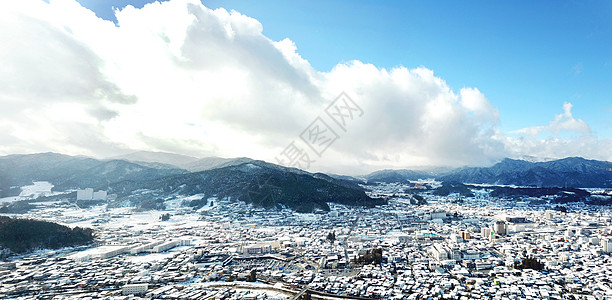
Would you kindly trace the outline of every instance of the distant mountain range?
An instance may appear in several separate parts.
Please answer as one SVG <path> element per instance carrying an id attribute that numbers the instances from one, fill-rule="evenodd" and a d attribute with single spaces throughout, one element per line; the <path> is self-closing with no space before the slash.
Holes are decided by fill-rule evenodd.
<path id="1" fill-rule="evenodd" d="M 211 157 L 199 158 L 171 153 L 159 152 L 140 151 L 124 155 L 112 157 L 111 160 L 124 160 L 148 167 L 161 168 L 174 168 L 183 169 L 192 172 L 196 172 L 240 164 L 253 161 L 253 159 L 247 158 L 231 158 Z"/>
<path id="2" fill-rule="evenodd" d="M 124 181 L 141 182 L 170 175 L 187 173 L 188 171 L 176 168 L 156 168 L 148 167 L 122 160 L 111 160 L 103 161 L 81 156 L 71 156 L 54 153 L 43 153 L 39 154 L 15 155 L 0 157 L 0 197 L 15 196 L 21 191 L 19 186 L 30 185 L 34 181 L 47 181 L 55 185 L 54 190 L 59 191 L 88 187 L 105 188 L 113 182 Z"/>
<path id="3" fill-rule="evenodd" d="M 436 177 L 436 173 L 431 172 L 400 169 L 396 170 L 386 169 L 384 170 L 376 171 L 363 177 L 369 182 L 381 182 L 385 183 L 400 182 L 406 182 L 410 180 L 416 180 L 421 179 L 432 178 Z"/>
<path id="4" fill-rule="evenodd" d="M 161 152 L 139 151 L 131 153 L 112 157 L 107 160 L 123 160 L 133 162 L 149 163 L 153 163 L 169 165 L 177 167 L 178 166 L 188 164 L 197 161 L 199 158 L 195 157 L 171 153 Z"/>
<path id="5" fill-rule="evenodd" d="M 530 162 L 521 160 L 505 159 L 491 167 L 481 168 L 464 168 L 456 170 L 451 173 L 438 177 L 444 181 L 455 181 L 467 183 L 476 183 L 544 187 L 608 188 L 606 187 L 612 187 L 612 163 L 605 161 L 589 160 L 578 157 L 570 157 L 562 159 L 542 162 Z"/>
<path id="6" fill-rule="evenodd" d="M 135 160 L 131 161 L 116 158 L 109 160 L 99 160 L 85 157 L 64 155 L 55 153 L 43 153 L 39 154 L 0 156 L 0 197 L 15 196 L 19 194 L 21 186 L 30 185 L 34 181 L 48 181 L 54 185 L 53 191 L 64 191 L 90 187 L 118 194 L 116 205 L 129 205 L 150 208 L 162 207 L 164 200 L 178 196 L 189 196 L 202 193 L 203 197 L 228 197 L 268 208 L 278 206 L 283 206 L 304 212 L 320 209 L 329 210 L 327 202 L 335 202 L 349 205 L 372 206 L 384 203 L 384 201 L 368 197 L 363 188 L 353 181 L 335 178 L 319 173 L 312 173 L 245 158 L 228 159 L 222 158 L 189 159 L 185 157 L 160 154 L 133 155 L 126 157 Z M 167 158 L 157 162 L 153 159 L 156 155 Z M 168 163 L 181 164 L 185 169 Z M 187 169 L 199 171 L 191 172 Z M 191 206 L 198 206 L 197 202 Z"/>
<path id="7" fill-rule="evenodd" d="M 440 181 L 479 184 L 507 185 L 545 187 L 605 188 L 612 187 L 612 163 L 605 161 L 589 160 L 578 157 L 571 157 L 562 159 L 538 162 L 511 159 L 507 158 L 490 167 L 466 167 L 444 172 L 429 172 L 406 170 L 388 170 L 378 171 L 365 176 L 367 182 L 405 182 L 419 179 L 434 178 Z"/>
<path id="8" fill-rule="evenodd" d="M 21 186 L 30 185 L 34 181 L 48 181 L 54 185 L 53 191 L 66 191 L 88 187 L 105 190 L 118 195 L 116 204 L 146 207 L 162 207 L 164 201 L 173 197 L 201 194 L 202 198 L 211 197 L 228 197 L 264 207 L 288 207 L 299 211 L 328 210 L 328 201 L 350 205 L 371 206 L 385 202 L 368 197 L 359 183 L 394 182 L 433 178 L 440 181 L 479 184 L 529 186 L 541 187 L 612 188 L 612 163 L 575 157 L 542 162 L 506 159 L 490 167 L 468 167 L 451 170 L 416 171 L 412 170 L 382 170 L 366 175 L 361 179 L 348 176 L 313 173 L 246 158 L 198 158 L 165 153 L 149 152 L 139 152 L 133 154 L 101 160 L 80 156 L 71 156 L 54 153 L 46 153 L 23 155 L 11 155 L 0 157 L 0 197 L 17 196 Z M 189 205 L 196 207 L 206 203 L 205 199 L 201 201 L 194 201 Z"/>

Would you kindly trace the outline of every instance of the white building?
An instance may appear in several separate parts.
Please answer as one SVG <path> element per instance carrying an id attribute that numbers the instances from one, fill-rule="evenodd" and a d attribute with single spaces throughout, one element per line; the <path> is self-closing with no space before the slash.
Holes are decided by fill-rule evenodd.
<path id="1" fill-rule="evenodd" d="M 606 253 L 610 253 L 612 250 L 612 246 L 610 240 L 611 239 L 604 238 L 606 239 L 601 239 L 601 246 L 603 247 L 603 251 Z"/>
<path id="2" fill-rule="evenodd" d="M 496 221 L 494 225 L 494 232 L 497 234 L 501 235 L 505 235 L 507 231 L 507 227 L 505 222 L 503 221 Z"/>
<path id="3" fill-rule="evenodd" d="M 77 200 L 106 200 L 107 198 L 107 192 L 102 190 L 100 190 L 96 192 L 94 192 L 93 188 L 86 188 L 82 190 L 77 190 Z"/>
<path id="4" fill-rule="evenodd" d="M 448 238 L 449 243 L 456 244 L 465 242 L 464 241 L 464 239 L 460 236 L 455 234 L 451 234 Z"/>
<path id="5" fill-rule="evenodd" d="M 124 246 L 105 245 L 107 246 L 102 246 L 90 249 L 74 254 L 70 258 L 76 261 L 81 262 L 90 260 L 95 259 L 105 259 L 128 252 L 130 247 Z"/>
<path id="6" fill-rule="evenodd" d="M 246 254 L 266 254 L 271 252 L 273 247 L 269 244 L 261 244 L 257 245 L 243 246 L 243 253 Z"/>
<path id="7" fill-rule="evenodd" d="M 430 219 L 445 219 L 447 216 L 445 211 L 441 210 L 436 210 L 430 213 Z"/>
<path id="8" fill-rule="evenodd" d="M 163 252 L 178 246 L 180 245 L 180 241 L 171 241 L 169 242 L 163 243 L 154 247 L 153 247 L 152 251 L 156 253 Z"/>
<path id="9" fill-rule="evenodd" d="M 145 283 L 141 284 L 128 284 L 122 287 L 122 294 L 125 295 L 137 295 L 146 293 L 148 289 L 148 284 Z"/>
<path id="10" fill-rule="evenodd" d="M 77 190 L 77 200 L 92 200 L 94 192 L 92 188 L 86 188 L 82 190 Z"/>
<path id="11" fill-rule="evenodd" d="M 156 241 L 149 243 L 139 246 L 130 249 L 130 254 L 138 254 L 147 251 L 151 251 L 154 247 L 159 245 L 163 243 L 163 241 Z"/>
<path id="12" fill-rule="evenodd" d="M 435 259 L 439 261 L 442 260 L 447 260 L 449 257 L 448 253 L 444 246 L 441 244 L 434 244 L 429 250 L 430 255 Z"/>
<path id="13" fill-rule="evenodd" d="M 475 260 L 480 258 L 480 252 L 473 250 L 467 250 L 462 253 L 462 259 L 469 260 Z"/>
<path id="14" fill-rule="evenodd" d="M 481 235 L 483 239 L 487 239 L 491 234 L 491 229 L 486 227 L 482 227 L 484 228 L 481 228 Z"/>
<path id="15" fill-rule="evenodd" d="M 102 190 L 100 190 L 98 191 L 93 193 L 92 198 L 92 200 L 106 200 L 107 198 L 107 192 Z"/>

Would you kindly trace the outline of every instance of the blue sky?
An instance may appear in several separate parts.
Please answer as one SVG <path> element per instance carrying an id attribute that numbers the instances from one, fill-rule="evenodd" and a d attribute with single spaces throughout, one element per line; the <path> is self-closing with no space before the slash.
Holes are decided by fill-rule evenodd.
<path id="1" fill-rule="evenodd" d="M 544 125 L 560 112 L 563 102 L 572 102 L 574 117 L 585 120 L 600 138 L 612 138 L 612 1 L 440 1 L 290 1 L 202 1 L 207 7 L 234 10 L 258 20 L 263 26 L 263 34 L 274 40 L 281 40 L 287 37 L 295 42 L 301 55 L 317 70 L 328 71 L 338 63 L 356 59 L 379 67 L 388 68 L 400 65 L 410 68 L 424 66 L 432 70 L 455 90 L 465 87 L 477 87 L 500 112 L 500 130 L 508 132 L 531 126 Z M 84 1 L 78 1 L 104 19 L 115 20 L 111 7 L 123 7 L 128 4 L 138 7 L 149 1 Z"/>

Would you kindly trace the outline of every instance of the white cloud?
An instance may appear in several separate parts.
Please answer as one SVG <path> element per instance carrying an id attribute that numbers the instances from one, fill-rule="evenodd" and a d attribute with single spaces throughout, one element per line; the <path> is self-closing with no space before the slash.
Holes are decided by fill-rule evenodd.
<path id="1" fill-rule="evenodd" d="M 457 93 L 426 67 L 384 69 L 357 61 L 337 65 L 329 72 L 319 72 L 300 56 L 296 45 L 289 39 L 274 42 L 262 34 L 262 26 L 257 20 L 236 12 L 222 9 L 210 10 L 195 0 L 178 0 L 149 4 L 140 9 L 129 6 L 116 11 L 118 25 L 98 18 L 73 0 L 53 0 L 49 2 L 26 0 L 0 2 L 0 98 L 0 153 L 47 151 L 104 156 L 137 149 L 175 152 L 199 156 L 246 156 L 271 161 L 318 116 L 324 116 L 324 109 L 341 91 L 346 91 L 364 111 L 363 116 L 352 121 L 345 132 L 337 128 L 340 138 L 317 161 L 311 170 L 362 172 L 384 167 L 400 167 L 420 165 L 444 165 L 487 164 L 515 152 L 536 153 L 547 143 L 562 145 L 566 140 L 539 140 L 537 136 L 542 131 L 556 133 L 569 130 L 589 134 L 588 124 L 571 115 L 571 104 L 547 126 L 533 127 L 520 132 L 524 137 L 510 138 L 498 130 L 499 112 L 477 88 L 463 88 Z M 585 138 L 584 146 L 592 142 Z"/>
<path id="2" fill-rule="evenodd" d="M 465 107 L 471 113 L 477 118 L 482 121 L 487 121 L 493 124 L 497 124 L 499 121 L 499 112 L 477 88 L 462 88 L 460 91 L 461 101 L 461 105 Z"/>
<path id="3" fill-rule="evenodd" d="M 580 156 L 595 159 L 607 160 L 612 161 L 612 152 L 610 151 L 612 144 L 612 140 L 607 139 L 601 140 L 593 133 L 587 123 L 581 119 L 573 117 L 572 111 L 573 105 L 566 101 L 562 106 L 563 112 L 554 116 L 556 117 L 546 125 L 529 127 L 518 130 L 509 134 L 503 138 L 509 153 L 515 156 L 528 155 L 545 158 L 562 158 L 572 156 Z"/>
<path id="4" fill-rule="evenodd" d="M 574 118 L 571 110 L 574 105 L 566 101 L 563 105 L 563 113 L 556 115 L 554 119 L 548 125 L 542 126 L 536 126 L 524 128 L 516 131 L 516 133 L 529 135 L 535 137 L 543 133 L 550 133 L 557 135 L 562 132 L 573 132 L 586 134 L 591 133 L 591 130 L 587 123 L 581 119 Z"/>
<path id="5" fill-rule="evenodd" d="M 356 61 L 345 65 L 338 65 L 328 74 L 326 83 L 332 90 L 340 87 L 351 92 L 359 102 L 365 112 L 363 117 L 344 135 L 334 150 L 340 151 L 345 155 L 349 153 L 356 156 L 354 160 L 381 167 L 396 165 L 446 165 L 479 164 L 488 163 L 494 157 L 503 157 L 503 146 L 492 138 L 493 133 L 485 123 L 489 118 L 483 119 L 480 107 L 474 106 L 467 109 L 463 104 L 466 100 L 452 91 L 443 80 L 435 76 L 432 70 L 424 68 L 408 69 L 404 67 L 397 67 L 390 70 L 379 69 L 374 66 Z"/>

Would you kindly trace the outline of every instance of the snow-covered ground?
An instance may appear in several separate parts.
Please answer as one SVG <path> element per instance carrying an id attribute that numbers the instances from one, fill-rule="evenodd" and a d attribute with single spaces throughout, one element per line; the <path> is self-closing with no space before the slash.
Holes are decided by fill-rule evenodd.
<path id="1" fill-rule="evenodd" d="M 176 247 L 166 252 L 158 253 L 143 253 L 136 255 L 126 257 L 126 261 L 138 264 L 146 262 L 163 261 L 171 258 L 177 254 L 185 250 L 189 246 L 184 246 L 180 247 Z"/>
<path id="2" fill-rule="evenodd" d="M 0 198 L 0 203 L 10 202 L 28 199 L 33 199 L 40 196 L 47 196 L 55 194 L 50 190 L 55 186 L 47 181 L 36 181 L 31 185 L 21 187 L 21 193 L 17 196 L 10 197 Z"/>

